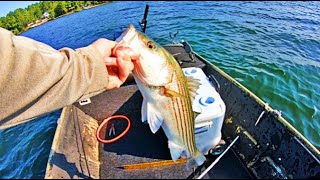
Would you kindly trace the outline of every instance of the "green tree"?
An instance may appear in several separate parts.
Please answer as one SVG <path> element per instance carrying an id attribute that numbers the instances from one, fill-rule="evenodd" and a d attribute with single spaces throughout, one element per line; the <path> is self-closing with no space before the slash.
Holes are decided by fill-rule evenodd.
<path id="1" fill-rule="evenodd" d="M 49 10 L 51 6 L 51 5 L 50 1 L 42 1 L 40 4 L 40 8 L 43 13 Z"/>
<path id="2" fill-rule="evenodd" d="M 91 1 L 84 1 L 86 6 L 91 5 Z"/>
<path id="3" fill-rule="evenodd" d="M 82 7 L 81 3 L 82 5 L 81 1 L 74 1 L 74 8 L 75 6 L 74 11 L 78 12 L 76 11 L 81 11 L 82 10 L 81 7 Z"/>
<path id="4" fill-rule="evenodd" d="M 32 20 L 33 21 L 34 21 L 41 18 L 43 13 L 38 4 L 37 2 L 37 4 L 33 4 L 28 6 L 27 9 L 28 13 L 29 11 L 29 16 Z"/>
<path id="5" fill-rule="evenodd" d="M 50 15 L 49 19 L 55 18 L 69 12 L 73 12 L 80 11 L 82 6 L 91 5 L 97 5 L 108 1 L 41 1 L 41 2 L 30 5 L 26 8 L 20 8 L 10 12 L 4 17 L 0 17 L 0 26 L 11 31 L 16 34 L 24 31 L 28 29 L 28 24 L 33 23 L 36 21 L 41 19 L 44 12 L 48 12 Z"/>
<path id="6" fill-rule="evenodd" d="M 67 12 L 70 12 L 74 10 L 73 2 L 71 1 L 66 1 L 66 5 L 65 6 L 67 10 Z"/>
<path id="7" fill-rule="evenodd" d="M 23 27 L 26 27 L 28 23 L 28 18 L 26 10 L 25 10 L 21 8 L 18 8 L 20 9 L 16 9 L 14 12 L 14 15 L 18 21 L 19 25 Z"/>
<path id="8" fill-rule="evenodd" d="M 99 4 L 99 1 L 91 1 L 92 4 L 95 5 Z"/>
<path id="9" fill-rule="evenodd" d="M 4 17 L 0 17 L 0 27 L 3 27 Z"/>
<path id="10" fill-rule="evenodd" d="M 6 21 L 4 23 L 4 28 L 5 28 L 11 31 L 16 34 L 22 30 L 22 26 L 19 23 L 19 22 L 14 15 L 15 14 L 11 11 L 6 17 Z"/>
<path id="11" fill-rule="evenodd" d="M 64 6 L 60 3 L 56 6 L 56 7 L 54 11 L 55 12 L 55 16 L 57 17 L 62 15 L 66 13 L 67 11 Z"/>

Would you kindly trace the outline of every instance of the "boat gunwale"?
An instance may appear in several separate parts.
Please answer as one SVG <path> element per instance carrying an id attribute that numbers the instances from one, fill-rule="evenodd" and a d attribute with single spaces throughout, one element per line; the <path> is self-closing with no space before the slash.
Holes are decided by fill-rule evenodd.
<path id="1" fill-rule="evenodd" d="M 206 62 L 206 64 L 210 66 L 224 77 L 226 78 L 232 83 L 238 87 L 248 95 L 251 97 L 267 111 L 272 113 L 273 116 L 282 124 L 291 132 L 297 137 L 305 143 L 301 145 L 306 145 L 309 148 L 303 147 L 320 163 L 319 157 L 315 157 L 315 155 L 308 151 L 310 150 L 317 155 L 320 156 L 320 151 L 303 135 L 291 124 L 283 117 L 281 115 L 275 116 L 275 114 L 271 112 L 274 112 L 275 112 L 275 109 L 274 109 L 260 98 L 248 89 L 225 72 L 203 57 L 197 53 L 193 51 L 192 51 L 198 58 Z M 297 142 L 299 143 L 301 144 L 301 142 Z"/>
<path id="2" fill-rule="evenodd" d="M 47 165 L 45 173 L 45 179 L 49 179 L 51 175 L 49 173 L 52 167 L 52 158 L 53 158 L 60 141 L 60 138 L 62 127 L 63 129 L 62 125 L 66 119 L 67 110 L 71 107 L 67 106 L 65 106 L 62 111 L 60 116 L 57 122 L 57 126 L 52 143 L 49 155 L 47 162 Z"/>

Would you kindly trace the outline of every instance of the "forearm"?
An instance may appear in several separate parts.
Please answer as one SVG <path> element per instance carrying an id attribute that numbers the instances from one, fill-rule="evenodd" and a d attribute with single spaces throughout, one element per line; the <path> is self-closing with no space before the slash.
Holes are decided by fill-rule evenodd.
<path id="1" fill-rule="evenodd" d="M 75 51 L 71 49 L 65 48 L 58 51 L 44 44 L 25 37 L 15 36 L 6 30 L 0 29 L 0 93 L 0 129 L 6 127 L 18 124 L 36 116 L 58 109 L 71 104 L 79 100 L 88 98 L 104 91 L 108 84 L 107 73 L 102 56 L 98 50 L 92 46 L 78 49 Z"/>

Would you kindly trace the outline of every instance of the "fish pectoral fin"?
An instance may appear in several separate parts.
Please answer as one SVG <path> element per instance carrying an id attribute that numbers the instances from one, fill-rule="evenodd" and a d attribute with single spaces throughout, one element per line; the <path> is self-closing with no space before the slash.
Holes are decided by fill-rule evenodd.
<path id="1" fill-rule="evenodd" d="M 178 145 L 171 141 L 168 141 L 168 147 L 169 147 L 172 160 L 175 161 L 179 158 L 180 158 L 181 155 L 184 150 L 184 148 L 183 147 Z"/>
<path id="2" fill-rule="evenodd" d="M 192 102 L 197 94 L 197 92 L 196 92 L 199 88 L 199 87 L 201 84 L 199 79 L 196 79 L 192 77 L 187 77 L 188 87 L 191 100 Z"/>
<path id="3" fill-rule="evenodd" d="M 148 111 L 147 107 L 147 103 L 145 98 L 143 96 L 143 100 L 141 110 L 141 119 L 143 123 L 146 123 L 148 117 L 147 116 L 147 109 Z"/>
<path id="4" fill-rule="evenodd" d="M 153 134 L 155 134 L 161 126 L 163 122 L 163 118 L 162 117 L 153 107 L 150 103 L 146 103 L 147 105 L 146 104 L 147 110 L 147 117 L 149 126 Z"/>
<path id="5" fill-rule="evenodd" d="M 181 94 L 177 92 L 167 88 L 163 86 L 161 88 L 161 95 L 167 96 L 170 97 L 178 97 L 183 98 L 186 97 Z"/>

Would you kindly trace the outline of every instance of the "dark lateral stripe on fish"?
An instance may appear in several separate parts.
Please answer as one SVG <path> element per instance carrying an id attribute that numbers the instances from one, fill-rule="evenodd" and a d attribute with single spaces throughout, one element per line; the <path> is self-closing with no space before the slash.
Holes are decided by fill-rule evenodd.
<path id="1" fill-rule="evenodd" d="M 185 103 L 184 107 L 186 108 L 184 112 L 185 113 L 186 121 L 188 129 L 187 134 L 187 143 L 188 141 L 190 155 L 192 155 L 193 152 L 195 152 L 195 148 L 193 143 L 191 142 L 195 142 L 193 140 L 192 122 L 192 118 L 191 115 L 192 109 L 190 109 L 190 104 L 188 104 L 192 102 L 189 102 L 190 99 L 188 95 L 188 88 L 185 86 L 184 85 L 182 89 L 184 96 L 186 96 L 183 102 Z M 185 84 L 187 83 L 186 81 Z"/>
<path id="2" fill-rule="evenodd" d="M 184 116 L 183 115 L 184 119 L 183 124 L 185 126 L 186 132 L 185 130 L 186 136 L 185 142 L 186 142 L 188 147 L 188 151 L 191 153 L 190 151 L 192 150 L 192 146 L 190 140 L 191 140 L 190 137 L 190 132 L 189 134 L 190 129 L 190 125 L 189 120 L 190 122 L 188 115 L 187 110 L 188 112 L 186 101 L 182 99 L 181 101 L 182 109 Z"/>
<path id="3" fill-rule="evenodd" d="M 188 116 L 188 109 L 185 108 L 188 108 L 186 100 L 187 99 L 179 98 L 179 102 L 181 109 L 178 109 L 182 112 L 179 114 L 182 114 L 181 119 L 181 124 L 183 128 L 186 130 L 182 132 L 184 133 L 183 135 L 184 143 L 185 141 L 188 150 L 190 154 L 191 155 L 193 151 L 192 143 L 190 137 L 190 120 Z M 179 83 L 178 83 L 178 88 L 180 93 L 181 92 L 185 97 L 186 93 L 184 86 L 180 86 L 182 85 Z"/>
<path id="4" fill-rule="evenodd" d="M 195 142 L 193 131 L 194 127 L 194 123 L 192 122 L 194 117 L 192 117 L 192 111 L 191 100 L 190 100 L 188 92 L 188 88 L 186 87 L 184 87 L 183 90 L 186 97 L 185 101 L 184 101 L 186 104 L 186 108 L 187 108 L 185 112 L 187 116 L 187 120 L 188 126 L 189 127 L 187 132 L 188 134 L 189 143 L 191 143 L 190 146 L 190 155 L 191 155 L 196 151 L 195 147 L 195 143 L 193 143 L 191 142 Z M 187 83 L 186 81 L 185 83 Z"/>
<path id="5" fill-rule="evenodd" d="M 182 117 L 183 117 L 182 121 L 182 125 L 184 128 L 185 129 L 184 134 L 184 142 L 186 143 L 188 151 L 190 151 L 190 144 L 191 146 L 189 139 L 189 135 L 188 131 L 189 131 L 188 125 L 188 121 L 187 116 L 185 109 L 186 108 L 185 105 L 185 101 L 182 99 L 180 99 L 180 103 L 182 108 L 181 110 L 183 115 Z"/>
<path id="6" fill-rule="evenodd" d="M 178 130 L 182 130 L 180 131 L 178 131 L 179 136 L 183 139 L 183 144 L 185 141 L 184 133 L 184 129 L 182 125 L 183 121 L 182 123 L 182 117 L 181 119 L 182 115 L 181 113 L 180 98 L 178 97 L 173 97 L 174 101 L 174 103 L 177 109 L 176 110 L 174 113 L 176 114 L 176 118 L 177 126 L 176 126 Z"/>
<path id="7" fill-rule="evenodd" d="M 188 97 L 189 104 L 188 106 L 189 112 L 188 110 L 190 118 L 188 119 L 190 119 L 189 124 L 190 122 L 190 128 L 191 138 L 191 142 L 194 142 L 193 146 L 192 144 L 193 152 L 196 152 L 195 138 L 194 131 L 194 119 L 191 101 L 190 97 Z"/>
<path id="8" fill-rule="evenodd" d="M 185 125 L 185 118 L 186 118 L 183 110 L 184 108 L 182 104 L 182 98 L 178 98 L 177 104 L 179 108 L 179 125 L 180 125 L 182 129 L 182 133 L 181 135 L 183 139 L 184 143 L 188 143 L 186 139 L 187 138 L 186 135 L 187 127 Z M 180 83 L 177 83 L 178 87 L 178 91 L 184 95 L 181 88 Z M 187 146 L 189 145 L 187 144 L 186 144 Z M 189 148 L 188 146 L 187 148 Z"/>
<path id="9" fill-rule="evenodd" d="M 182 100 L 180 97 L 178 100 L 179 110 L 181 115 L 180 118 L 180 124 L 182 128 L 185 131 L 182 131 L 183 142 L 186 143 L 187 149 L 190 150 L 189 147 L 190 147 L 189 144 L 187 137 L 188 133 L 187 130 L 188 132 L 188 127 L 187 129 L 186 124 L 185 120 L 186 120 L 185 114 L 183 110 L 184 106 L 183 108 Z"/>
<path id="10" fill-rule="evenodd" d="M 176 111 L 177 113 L 178 107 L 176 107 L 177 103 L 175 102 L 177 102 L 177 98 L 175 97 L 173 97 L 171 101 L 170 101 L 173 108 L 173 112 L 172 112 L 174 115 L 175 121 L 174 121 L 176 128 L 177 126 L 178 133 L 180 136 L 181 132 L 180 128 L 178 124 L 178 123 L 177 119 L 178 121 L 178 117 Z"/>
<path id="11" fill-rule="evenodd" d="M 180 110 L 179 101 L 178 103 L 179 98 L 177 97 L 173 97 L 174 101 L 174 105 L 175 109 L 174 113 L 176 118 L 175 120 L 177 129 L 178 129 L 178 132 L 179 136 L 183 138 L 183 128 L 181 126 L 181 119 L 180 121 L 181 117 L 180 119 L 181 114 L 179 113 L 181 113 Z"/>
<path id="12" fill-rule="evenodd" d="M 194 142 L 193 135 L 193 127 L 192 118 L 194 117 L 191 117 L 191 113 L 189 113 L 193 110 L 189 108 L 191 107 L 190 106 L 189 103 L 191 103 L 187 101 L 190 99 L 186 98 L 185 102 L 187 107 L 187 111 L 186 112 L 188 120 L 188 125 L 189 123 L 188 134 L 189 142 L 193 144 L 190 144 L 191 154 L 192 155 L 194 151 L 195 153 L 195 147 L 193 143 L 191 142 Z"/>
<path id="13" fill-rule="evenodd" d="M 181 98 L 177 98 L 179 97 L 175 98 L 177 99 L 176 104 L 178 108 L 178 112 L 177 110 L 178 115 L 177 120 L 178 124 L 178 128 L 182 129 L 181 130 L 181 133 L 179 134 L 182 138 L 185 143 L 185 135 L 184 131 L 185 133 L 184 129 L 185 129 L 183 125 L 183 112 L 181 110 L 182 106 L 181 108 Z"/>

